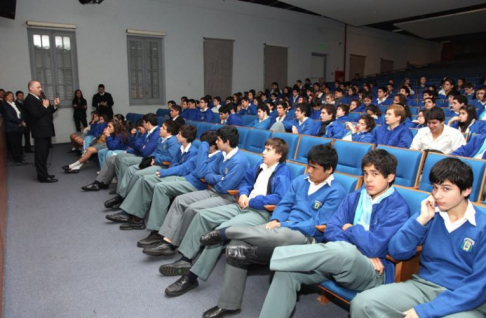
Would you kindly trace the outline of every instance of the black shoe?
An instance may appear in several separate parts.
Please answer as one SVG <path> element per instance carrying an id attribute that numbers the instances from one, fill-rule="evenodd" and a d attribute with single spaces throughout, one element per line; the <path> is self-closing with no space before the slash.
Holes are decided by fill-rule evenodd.
<path id="1" fill-rule="evenodd" d="M 149 235 L 149 236 L 145 238 L 140 240 L 137 242 L 137 246 L 140 247 L 144 248 L 145 247 L 149 247 L 154 245 L 158 245 L 162 243 L 163 241 L 163 236 L 161 235 L 156 231 L 152 231 Z"/>
<path id="2" fill-rule="evenodd" d="M 219 231 L 218 230 L 214 230 L 203 234 L 200 238 L 200 242 L 202 246 L 210 246 L 218 244 L 222 242 L 222 239 Z"/>
<path id="3" fill-rule="evenodd" d="M 183 275 L 187 274 L 190 270 L 192 266 L 193 265 L 189 262 L 179 259 L 178 261 L 168 264 L 161 265 L 159 268 L 159 271 L 162 275 L 167 276 L 176 276 Z"/>
<path id="4" fill-rule="evenodd" d="M 259 259 L 257 255 L 257 251 L 258 247 L 254 246 L 247 246 L 243 245 L 239 246 L 230 246 L 232 245 L 226 247 L 226 257 L 235 260 L 244 264 L 264 264 L 268 263 Z"/>
<path id="5" fill-rule="evenodd" d="M 168 243 L 164 241 L 160 244 L 155 246 L 147 247 L 143 248 L 143 253 L 153 256 L 171 256 L 175 254 L 176 253 L 175 248 Z"/>
<path id="6" fill-rule="evenodd" d="M 34 153 L 32 149 L 30 148 L 25 148 L 24 152 L 27 153 Z"/>
<path id="7" fill-rule="evenodd" d="M 112 190 L 108 193 L 111 195 L 116 195 L 117 194 L 116 189 Z"/>
<path id="8" fill-rule="evenodd" d="M 82 190 L 87 191 L 99 191 L 100 189 L 100 184 L 98 183 L 92 183 L 86 186 L 81 187 Z"/>
<path id="9" fill-rule="evenodd" d="M 146 228 L 145 224 L 144 219 L 138 219 L 137 221 L 133 215 L 129 215 L 128 218 L 128 222 L 124 224 L 120 225 L 120 230 L 143 230 Z"/>
<path id="10" fill-rule="evenodd" d="M 205 312 L 204 313 L 202 317 L 205 318 L 217 318 L 224 317 L 228 315 L 231 315 L 236 314 L 241 312 L 241 309 L 233 310 L 231 310 L 223 309 L 217 306 L 211 308 Z"/>
<path id="11" fill-rule="evenodd" d="M 114 214 L 106 215 L 106 219 L 116 223 L 127 223 L 128 221 L 128 215 L 126 212 L 122 211 L 122 212 Z"/>
<path id="12" fill-rule="evenodd" d="M 62 169 L 66 171 L 71 170 L 69 166 L 70 165 L 64 165 L 66 166 L 62 166 Z"/>
<path id="13" fill-rule="evenodd" d="M 71 174 L 75 174 L 79 173 L 80 169 L 76 169 L 72 170 L 71 169 L 69 170 L 65 170 L 65 173 Z"/>
<path id="14" fill-rule="evenodd" d="M 182 295 L 187 292 L 197 287 L 198 285 L 198 280 L 191 281 L 186 277 L 188 276 L 184 275 L 175 282 L 167 287 L 165 291 L 165 294 L 170 297 L 173 297 Z"/>
<path id="15" fill-rule="evenodd" d="M 46 179 L 42 179 L 38 181 L 41 183 L 53 183 L 58 182 L 58 179 L 52 178 L 48 178 Z"/>
<path id="16" fill-rule="evenodd" d="M 98 185 L 99 189 L 103 190 L 108 189 L 109 185 L 107 184 L 102 183 L 104 182 L 100 182 Z"/>
<path id="17" fill-rule="evenodd" d="M 119 195 L 116 195 L 116 196 L 109 200 L 105 201 L 104 206 L 107 208 L 112 208 L 117 205 L 119 205 L 123 202 L 124 198 Z"/>
<path id="18" fill-rule="evenodd" d="M 55 178 L 55 175 L 48 175 L 49 178 Z"/>

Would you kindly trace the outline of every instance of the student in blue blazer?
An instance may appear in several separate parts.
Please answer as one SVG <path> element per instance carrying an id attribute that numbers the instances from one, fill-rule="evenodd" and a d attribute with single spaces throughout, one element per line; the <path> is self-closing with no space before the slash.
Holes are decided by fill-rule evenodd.
<path id="1" fill-rule="evenodd" d="M 389 106 L 386 112 L 385 117 L 385 123 L 387 124 L 376 128 L 373 132 L 377 145 L 383 145 L 399 147 L 404 148 L 410 148 L 413 138 L 412 132 L 404 125 L 406 115 L 405 110 L 403 106 L 394 104 Z"/>
<path id="2" fill-rule="evenodd" d="M 220 120 L 220 124 L 224 125 L 243 126 L 243 122 L 240 116 L 236 114 L 236 105 L 233 103 L 229 103 L 224 106 L 221 107 L 219 111 Z"/>
<path id="3" fill-rule="evenodd" d="M 329 104 L 324 104 L 321 108 L 321 114 L 320 118 L 321 122 L 314 125 L 311 135 L 315 136 L 340 139 L 345 135 L 346 131 L 343 124 L 337 122 L 336 117 L 336 109 L 333 105 Z"/>
<path id="4" fill-rule="evenodd" d="M 461 156 L 479 159 L 486 159 L 486 132 L 478 136 L 474 136 L 466 145 L 462 146 L 450 154 L 453 155 Z"/>
<path id="5" fill-rule="evenodd" d="M 459 111 L 459 115 L 450 119 L 448 123 L 449 126 L 459 129 L 461 132 L 466 134 L 470 136 L 473 134 L 479 134 L 486 133 L 486 121 L 478 120 L 476 113 L 476 108 L 472 105 L 466 105 L 461 107 Z"/>
<path id="6" fill-rule="evenodd" d="M 293 120 L 283 122 L 286 131 L 291 132 L 295 134 L 299 134 L 310 135 L 314 127 L 313 120 L 308 117 L 309 110 L 307 104 L 297 104 L 295 112 L 295 119 Z"/>
<path id="7" fill-rule="evenodd" d="M 359 120 L 355 127 L 354 124 L 350 122 L 345 123 L 345 127 L 350 131 L 341 139 L 346 140 L 367 143 L 377 143 L 373 135 L 372 130 L 376 127 L 375 122 L 373 118 L 369 115 L 364 115 L 359 118 Z"/>
<path id="8" fill-rule="evenodd" d="M 267 105 L 262 104 L 258 106 L 257 110 L 257 114 L 258 118 L 248 125 L 249 128 L 262 129 L 266 130 L 270 128 L 271 120 L 269 116 L 269 110 Z"/>

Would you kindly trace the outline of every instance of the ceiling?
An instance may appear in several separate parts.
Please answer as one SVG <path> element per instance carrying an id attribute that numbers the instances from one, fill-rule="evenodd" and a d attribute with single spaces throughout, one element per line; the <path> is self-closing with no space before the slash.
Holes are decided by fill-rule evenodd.
<path id="1" fill-rule="evenodd" d="M 477 34 L 486 34 L 486 0 L 480 0 L 399 0 L 350 0 L 346 1 L 340 0 L 285 0 L 281 1 L 269 0 L 238 0 L 246 2 L 270 6 L 278 8 L 327 17 L 354 26 L 367 26 L 437 41 L 454 40 L 466 35 Z"/>

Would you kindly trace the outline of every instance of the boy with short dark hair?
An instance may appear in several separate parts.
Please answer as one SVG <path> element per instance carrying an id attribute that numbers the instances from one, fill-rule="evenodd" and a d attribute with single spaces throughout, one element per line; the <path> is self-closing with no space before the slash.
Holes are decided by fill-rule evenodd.
<path id="1" fill-rule="evenodd" d="M 219 109 L 220 123 L 224 125 L 244 126 L 241 117 L 230 110 L 235 109 L 236 109 L 236 105 L 233 103 L 229 103 L 224 106 L 223 106 Z"/>
<path id="2" fill-rule="evenodd" d="M 422 201 L 421 208 L 394 236 L 389 243 L 389 252 L 392 257 L 399 260 L 405 260 L 414 256 L 418 246 L 422 246 L 419 273 L 406 282 L 382 286 L 359 294 L 352 302 L 350 314 L 354 317 L 404 317 L 408 318 L 425 317 L 484 317 L 486 313 L 486 250 L 486 215 L 478 211 L 468 199 L 472 190 L 473 174 L 470 166 L 456 158 L 446 158 L 436 163 L 430 172 L 429 179 L 432 184 L 432 195 Z"/>

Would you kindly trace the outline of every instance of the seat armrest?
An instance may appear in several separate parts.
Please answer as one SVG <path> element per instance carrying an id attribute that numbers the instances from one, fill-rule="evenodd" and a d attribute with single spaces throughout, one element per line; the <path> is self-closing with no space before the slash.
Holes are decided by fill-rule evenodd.
<path id="1" fill-rule="evenodd" d="M 237 190 L 228 190 L 227 193 L 232 196 L 237 196 L 239 191 Z"/>
<path id="2" fill-rule="evenodd" d="M 317 225 L 315 226 L 316 230 L 317 230 L 322 233 L 323 233 L 326 228 L 327 225 L 323 224 L 325 225 Z"/>
<path id="3" fill-rule="evenodd" d="M 270 212 L 273 212 L 276 206 L 277 205 L 264 205 L 264 209 Z"/>
<path id="4" fill-rule="evenodd" d="M 167 161 L 163 161 L 162 164 L 163 165 L 169 167 L 171 166 L 171 162 Z"/>

